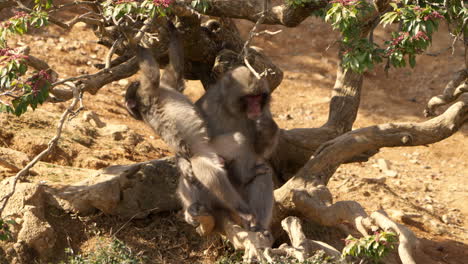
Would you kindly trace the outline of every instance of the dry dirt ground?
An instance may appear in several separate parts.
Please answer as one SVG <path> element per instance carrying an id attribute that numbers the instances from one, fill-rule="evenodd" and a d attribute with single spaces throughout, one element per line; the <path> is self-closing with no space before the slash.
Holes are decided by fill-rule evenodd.
<path id="1" fill-rule="evenodd" d="M 443 142 L 421 147 L 384 149 L 368 162 L 341 166 L 329 184 L 336 200 L 357 200 L 369 211 L 383 208 L 397 219 L 400 212 L 417 213 L 421 217 L 401 220 L 422 239 L 422 247 L 433 263 L 468 264 L 468 179 L 468 128 L 466 124 L 458 133 Z M 90 125 L 83 127 L 76 121 L 67 124 L 58 149 L 49 157 L 35 167 L 36 174 L 27 180 L 65 183 L 74 182 L 87 175 L 87 169 L 97 169 L 116 164 L 126 164 L 159 158 L 170 154 L 164 143 L 143 124 L 129 118 L 123 106 L 124 87 L 129 82 L 124 80 L 105 86 L 95 97 L 86 93 L 84 100 L 85 110 L 95 112 L 107 126 L 100 129 Z M 262 36 L 255 41 L 284 71 L 284 80 L 274 93 L 272 106 L 275 119 L 282 128 L 319 127 L 327 120 L 329 97 L 336 76 L 337 46 L 335 42 L 337 34 L 327 25 L 312 17 L 297 28 L 287 29 L 275 36 Z M 76 251 L 89 252 L 114 236 L 124 241 L 132 250 L 147 255 L 150 263 L 211 263 L 223 256 L 233 253 L 218 237 L 199 238 L 192 228 L 185 224 L 177 213 L 154 214 L 147 219 L 127 222 L 116 217 L 100 215 L 80 217 L 49 209 L 47 217 L 59 234 L 54 262 L 64 258 L 64 247 L 71 247 Z M 354 128 L 389 122 L 419 122 L 425 120 L 422 115 L 424 105 L 430 97 L 441 92 L 453 72 L 463 67 L 463 51 L 458 45 L 453 56 L 447 49 L 450 41 L 446 33 L 436 34 L 430 53 L 443 52 L 438 56 L 420 55 L 416 69 L 391 70 L 387 77 L 381 65 L 365 76 L 361 106 Z M 48 61 L 62 78 L 94 71 L 92 64 L 102 63 L 107 50 L 95 43 L 94 34 L 87 28 L 79 25 L 68 34 L 56 28 L 12 41 L 29 45 L 33 54 Z M 9 115 L 0 114 L 0 146 L 23 152 L 31 158 L 45 148 L 48 141 L 53 135 L 58 117 L 69 103 L 47 104 L 19 118 Z M 187 82 L 187 94 L 194 99 L 202 95 L 202 86 L 197 82 Z M 386 176 L 377 164 L 377 159 L 385 159 L 398 175 Z M 13 174 L 0 167 L 0 179 Z M 376 33 L 377 40 L 384 40 L 386 31 L 381 30 Z M 241 21 L 241 29 L 249 29 L 251 24 Z M 379 178 L 373 183 L 369 178 Z M 83 119 L 83 113 L 75 119 Z M 276 30 L 282 27 L 268 27 Z"/>

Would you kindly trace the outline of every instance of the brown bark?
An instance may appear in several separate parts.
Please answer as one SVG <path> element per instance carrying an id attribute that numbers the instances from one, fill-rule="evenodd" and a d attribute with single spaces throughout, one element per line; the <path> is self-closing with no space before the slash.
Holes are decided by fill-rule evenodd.
<path id="1" fill-rule="evenodd" d="M 311 15 L 313 11 L 325 7 L 329 1 L 323 0 L 315 0 L 308 3 L 301 7 L 295 8 L 284 3 L 284 1 L 274 1 L 278 4 L 271 5 L 266 14 L 263 24 L 277 24 L 289 27 L 294 27 L 300 24 L 304 20 Z M 222 17 L 239 18 L 248 20 L 255 22 L 259 19 L 260 15 L 263 10 L 263 0 L 239 0 L 235 1 L 227 0 L 207 0 L 209 7 L 207 11 L 203 13 L 210 16 Z M 192 0 L 180 0 L 176 3 L 190 4 Z"/>

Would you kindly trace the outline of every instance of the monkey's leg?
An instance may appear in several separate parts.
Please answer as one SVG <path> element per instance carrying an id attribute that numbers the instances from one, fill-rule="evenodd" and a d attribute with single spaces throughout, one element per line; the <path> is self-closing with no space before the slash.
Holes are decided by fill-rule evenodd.
<path id="1" fill-rule="evenodd" d="M 225 170 L 221 165 L 216 157 L 210 157 L 210 155 L 205 156 L 197 156 L 190 159 L 190 160 L 195 177 L 200 181 L 204 188 L 208 190 L 210 194 L 214 196 L 224 207 L 237 213 L 244 223 L 252 223 L 254 218 L 249 206 L 234 187 L 230 181 Z"/>
<path id="2" fill-rule="evenodd" d="M 245 192 L 248 198 L 248 202 L 251 209 L 256 219 L 256 224 L 250 228 L 255 231 L 265 232 L 269 234 L 269 228 L 271 223 L 273 207 L 274 203 L 273 188 L 273 182 L 272 177 L 273 171 L 269 165 L 266 162 L 262 162 L 256 166 L 256 173 L 255 177 L 245 188 Z"/>
<path id="3" fill-rule="evenodd" d="M 182 203 L 185 221 L 191 225 L 197 228 L 197 232 L 201 235 L 205 235 L 210 234 L 213 230 L 215 225 L 215 221 L 213 216 L 212 205 L 213 198 L 206 195 L 206 193 L 188 179 L 182 176 L 181 176 L 177 192 L 179 196 Z"/>

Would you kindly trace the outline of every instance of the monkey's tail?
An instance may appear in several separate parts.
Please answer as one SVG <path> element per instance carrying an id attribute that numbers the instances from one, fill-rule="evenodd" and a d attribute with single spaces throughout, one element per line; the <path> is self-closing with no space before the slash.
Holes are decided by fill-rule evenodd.
<path id="1" fill-rule="evenodd" d="M 138 46 L 137 49 L 137 58 L 139 63 L 139 67 L 141 72 L 140 83 L 143 94 L 147 95 L 151 95 L 155 93 L 159 87 L 160 82 L 160 78 L 159 65 L 153 57 L 152 52 L 148 49 Z"/>

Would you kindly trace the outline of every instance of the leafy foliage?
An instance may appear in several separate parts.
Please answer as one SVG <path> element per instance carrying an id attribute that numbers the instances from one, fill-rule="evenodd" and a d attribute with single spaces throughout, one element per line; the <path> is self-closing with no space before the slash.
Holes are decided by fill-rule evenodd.
<path id="1" fill-rule="evenodd" d="M 66 262 L 61 262 L 61 264 L 139 264 L 144 263 L 144 257 L 134 254 L 121 240 L 115 239 L 108 245 L 103 247 L 101 246 L 96 250 L 89 254 L 83 255 L 80 254 L 74 255 L 72 249 L 66 249 L 66 252 L 69 256 Z"/>
<path id="2" fill-rule="evenodd" d="M 342 62 L 344 67 L 359 73 L 372 69 L 374 65 L 387 59 L 388 66 L 399 67 L 404 67 L 408 64 L 413 68 L 416 64 L 416 55 L 420 54 L 430 46 L 433 33 L 437 31 L 440 20 L 446 18 L 448 22 L 457 26 L 453 33 L 459 34 L 468 21 L 468 12 L 461 1 L 420 1 L 418 5 L 413 1 L 405 0 L 390 3 L 393 10 L 383 14 L 378 22 L 384 26 L 396 23 L 400 24 L 398 31 L 392 33 L 391 39 L 385 42 L 385 47 L 380 47 L 360 34 L 363 26 L 369 26 L 361 23 L 375 11 L 375 7 L 363 0 L 335 0 L 331 2 L 323 19 L 331 24 L 333 28 L 340 31 L 342 36 Z"/>
<path id="3" fill-rule="evenodd" d="M 10 104 L 0 101 L 0 112 L 12 113 L 19 116 L 27 111 L 29 105 L 33 110 L 36 109 L 38 104 L 42 104 L 48 98 L 51 76 L 45 71 L 34 72 L 32 76 L 25 81 L 22 81 L 20 77 L 26 74 L 28 68 L 25 62 L 26 56 L 20 54 L 15 50 L 7 48 L 5 49 L 0 49 L 0 91 L 4 91 L 3 95 L 7 96 L 12 99 Z"/>
<path id="4" fill-rule="evenodd" d="M 204 0 L 192 0 L 191 4 L 192 8 L 193 8 L 202 12 L 206 12 L 209 8 L 210 7 L 208 1 Z"/>
<path id="5" fill-rule="evenodd" d="M 16 223 L 12 220 L 5 220 L 1 218 L 0 219 L 0 241 L 2 241 L 11 240 L 12 238 L 11 230 L 10 229 L 10 225 L 14 224 Z"/>
<path id="6" fill-rule="evenodd" d="M 350 235 L 346 239 L 346 246 L 343 250 L 342 256 L 352 256 L 367 259 L 369 259 L 375 263 L 378 263 L 390 250 L 394 249 L 395 245 L 398 240 L 396 234 L 391 232 L 382 232 L 380 233 L 376 233 L 373 235 L 365 237 L 358 239 Z"/>
<path id="7" fill-rule="evenodd" d="M 142 1 L 130 0 L 107 0 L 102 4 L 103 8 L 103 14 L 106 18 L 111 19 L 118 22 L 121 19 L 128 16 L 140 19 L 147 17 L 152 17 L 156 15 L 162 16 L 166 16 L 169 11 L 170 11 L 169 7 L 172 1 L 173 0 L 146 0 Z"/>
<path id="8" fill-rule="evenodd" d="M 42 104 L 47 98 L 49 94 L 50 81 L 51 79 L 48 73 L 44 71 L 30 73 L 28 78 L 23 78 L 26 76 L 28 69 L 26 62 L 27 56 L 20 54 L 18 50 L 7 47 L 7 37 L 11 34 L 17 34 L 22 35 L 26 33 L 31 26 L 38 28 L 48 24 L 48 16 L 47 9 L 52 8 L 52 0 L 35 0 L 34 8 L 28 13 L 21 11 L 14 12 L 14 16 L 0 23 L 0 95 L 6 96 L 11 99 L 9 103 L 0 100 L 0 112 L 12 113 L 19 116 L 27 111 L 29 105 L 33 110 L 36 109 L 38 104 Z"/>

